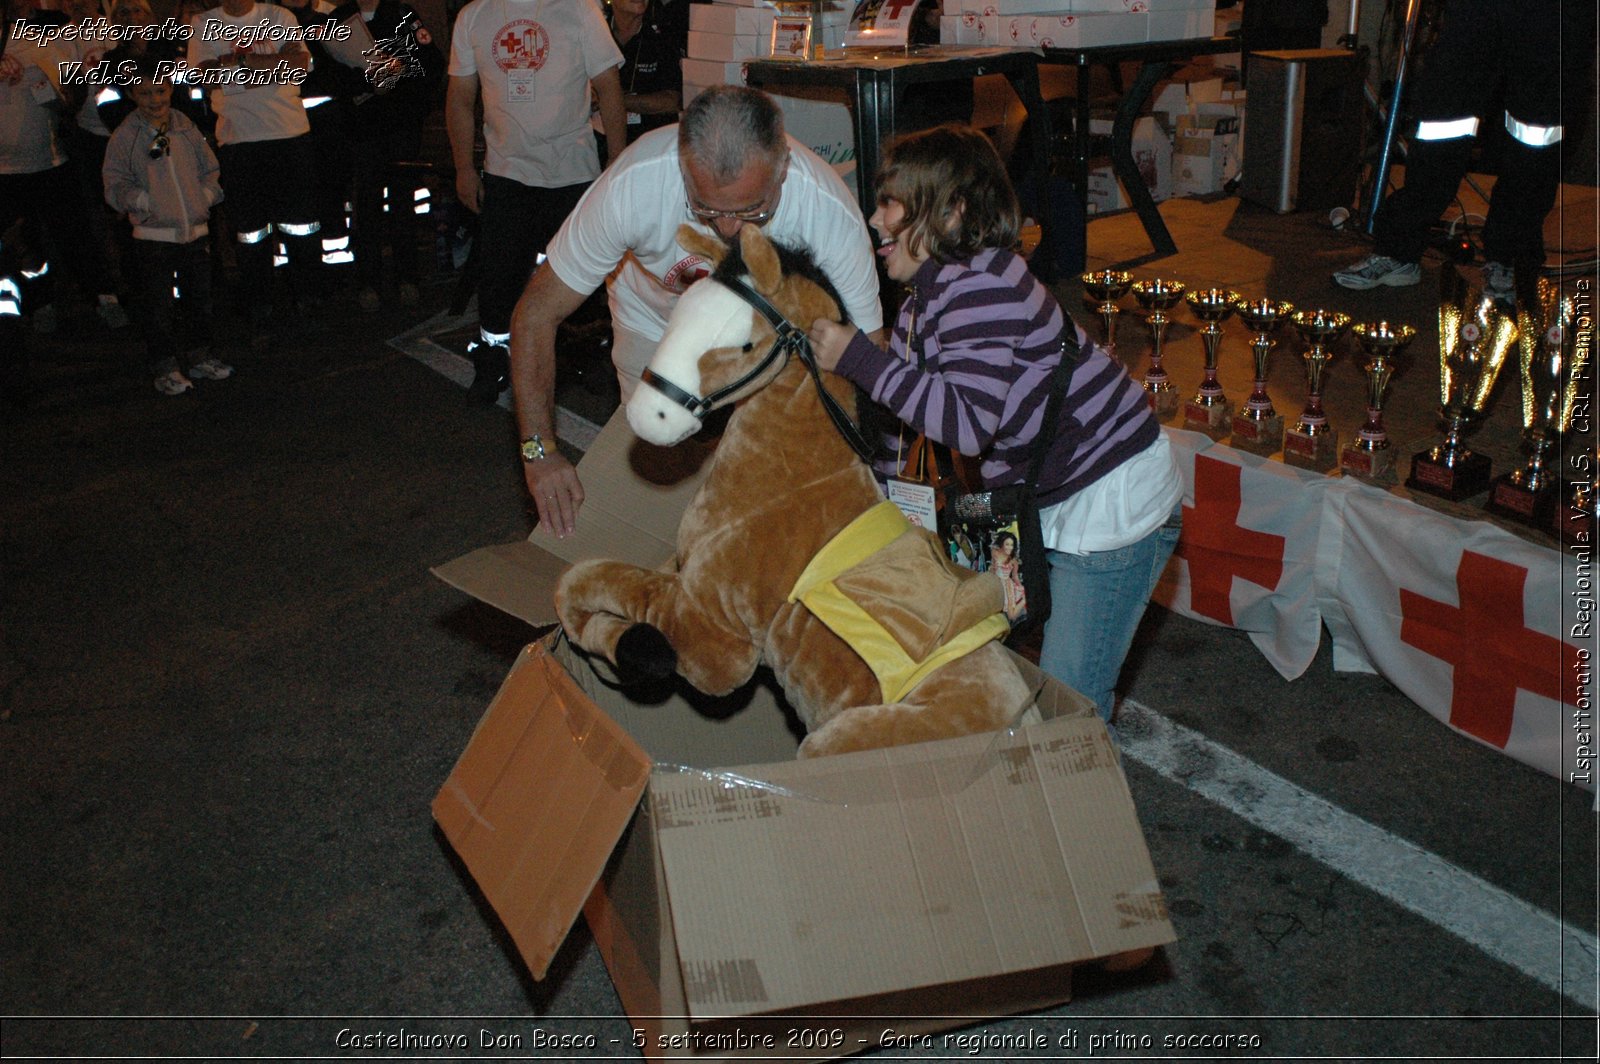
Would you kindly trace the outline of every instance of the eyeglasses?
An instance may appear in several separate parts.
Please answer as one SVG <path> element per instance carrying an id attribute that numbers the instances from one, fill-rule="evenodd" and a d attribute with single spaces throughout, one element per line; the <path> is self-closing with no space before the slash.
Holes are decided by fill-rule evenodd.
<path id="1" fill-rule="evenodd" d="M 170 151 L 170 142 L 166 130 L 159 130 L 149 147 L 148 154 L 150 159 L 157 160 L 167 156 Z"/>
<path id="2" fill-rule="evenodd" d="M 685 204 L 688 213 L 701 222 L 709 225 L 720 219 L 732 219 L 761 226 L 768 222 L 776 214 L 776 206 L 733 211 L 725 211 L 713 210 L 695 205 L 691 200 L 686 199 Z"/>

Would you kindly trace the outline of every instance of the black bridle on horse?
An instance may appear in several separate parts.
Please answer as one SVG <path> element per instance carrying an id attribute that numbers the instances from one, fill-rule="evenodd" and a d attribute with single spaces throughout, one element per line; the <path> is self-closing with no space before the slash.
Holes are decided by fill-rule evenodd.
<path id="1" fill-rule="evenodd" d="M 807 334 L 789 320 L 761 294 L 737 278 L 715 278 L 718 282 L 740 297 L 767 320 L 775 331 L 775 339 L 765 356 L 752 368 L 733 382 L 703 398 L 695 396 L 646 367 L 640 378 L 671 401 L 683 407 L 694 417 L 702 420 L 720 402 L 744 387 L 764 372 L 781 357 L 785 364 L 791 355 L 799 358 L 809 371 L 828 415 L 843 439 L 862 460 L 869 462 L 875 450 L 862 438 L 860 431 L 834 397 L 825 388 Z"/>

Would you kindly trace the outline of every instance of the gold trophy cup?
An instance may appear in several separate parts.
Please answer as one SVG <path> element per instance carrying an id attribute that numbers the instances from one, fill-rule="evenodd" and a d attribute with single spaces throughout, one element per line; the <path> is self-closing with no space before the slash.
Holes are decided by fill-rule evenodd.
<path id="1" fill-rule="evenodd" d="M 1518 341 L 1522 386 L 1522 415 L 1525 443 L 1531 456 L 1524 467 L 1494 479 L 1487 508 L 1525 523 L 1550 526 L 1560 495 L 1559 472 L 1551 467 L 1560 436 L 1570 428 L 1578 405 L 1578 392 L 1589 357 L 1589 345 L 1579 345 L 1576 300 L 1562 297 L 1559 285 L 1540 278 L 1533 304 L 1518 309 Z"/>
<path id="2" fill-rule="evenodd" d="M 1489 486 L 1491 462 L 1487 456 L 1467 449 L 1464 439 L 1470 427 L 1483 418 L 1491 392 L 1517 336 L 1517 326 L 1511 315 L 1479 289 L 1473 288 L 1451 267 L 1442 275 L 1439 317 L 1441 418 L 1446 431 L 1445 439 L 1434 447 L 1413 456 L 1411 475 L 1406 482 L 1408 488 L 1455 500 L 1477 494 Z"/>
<path id="3" fill-rule="evenodd" d="M 1187 287 L 1181 282 L 1159 279 L 1135 282 L 1131 287 L 1135 298 L 1146 312 L 1152 339 L 1149 369 L 1144 378 L 1143 385 L 1152 406 L 1159 418 L 1165 418 L 1176 412 L 1179 404 L 1178 394 L 1162 365 L 1164 340 L 1170 320 L 1166 315 L 1183 297 Z"/>
<path id="4" fill-rule="evenodd" d="M 1234 291 L 1209 287 L 1188 292 L 1185 299 L 1190 310 L 1204 325 L 1200 332 L 1205 354 L 1205 375 L 1196 395 L 1184 406 L 1184 427 L 1207 434 L 1214 439 L 1220 439 L 1230 431 L 1232 408 L 1217 378 L 1218 353 L 1223 334 L 1221 323 L 1233 314 L 1241 297 Z"/>
<path id="5" fill-rule="evenodd" d="M 1101 317 L 1103 332 L 1103 345 L 1108 352 L 1115 350 L 1115 323 L 1120 311 L 1117 301 L 1127 294 L 1132 284 L 1131 274 L 1110 269 L 1083 273 L 1080 277 L 1080 282 L 1094 309 Z"/>
<path id="6" fill-rule="evenodd" d="M 1283 418 L 1275 411 L 1267 391 L 1268 356 L 1275 343 L 1269 336 L 1295 309 L 1291 303 L 1264 298 L 1239 302 L 1236 309 L 1241 321 L 1256 334 L 1251 342 L 1254 369 L 1253 388 L 1242 409 L 1233 415 L 1231 446 L 1267 456 L 1283 447 Z"/>
<path id="7" fill-rule="evenodd" d="M 1338 438 L 1323 409 L 1322 398 L 1323 379 L 1327 364 L 1333 356 L 1328 347 L 1350 327 L 1350 315 L 1318 309 L 1295 312 L 1289 319 L 1309 346 L 1303 354 L 1306 366 L 1307 401 L 1295 424 L 1286 431 L 1284 441 L 1284 461 L 1300 467 L 1328 472 L 1338 463 Z"/>
<path id="8" fill-rule="evenodd" d="M 1415 337 L 1417 329 L 1408 325 L 1393 325 L 1386 321 L 1355 325 L 1351 332 L 1369 359 L 1364 366 L 1367 386 L 1367 419 L 1353 443 L 1341 453 L 1341 468 L 1345 473 L 1372 478 L 1385 477 L 1394 467 L 1394 453 L 1382 421 L 1382 410 L 1388 386 L 1397 369 L 1397 357 Z"/>

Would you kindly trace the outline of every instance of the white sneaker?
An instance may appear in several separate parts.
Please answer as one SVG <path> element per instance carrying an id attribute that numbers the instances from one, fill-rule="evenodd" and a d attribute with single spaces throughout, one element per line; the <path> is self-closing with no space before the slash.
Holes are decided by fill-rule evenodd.
<path id="1" fill-rule="evenodd" d="M 181 372 L 177 370 L 173 370 L 154 379 L 154 388 L 163 395 L 170 396 L 178 396 L 193 388 L 193 382 Z"/>
<path id="2" fill-rule="evenodd" d="M 233 368 L 212 356 L 190 365 L 189 376 L 196 379 L 213 380 L 223 380 L 233 375 Z"/>
<path id="3" fill-rule="evenodd" d="M 1357 290 L 1367 290 L 1379 286 L 1406 287 L 1418 284 L 1421 279 L 1420 263 L 1408 263 L 1386 256 L 1373 254 L 1332 275 L 1333 280 L 1342 287 Z"/>

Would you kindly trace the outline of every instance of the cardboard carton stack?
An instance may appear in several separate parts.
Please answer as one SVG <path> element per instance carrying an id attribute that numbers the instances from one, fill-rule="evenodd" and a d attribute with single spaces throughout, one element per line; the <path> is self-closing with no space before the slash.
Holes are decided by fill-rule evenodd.
<path id="1" fill-rule="evenodd" d="M 1176 196 L 1204 195 L 1219 192 L 1239 173 L 1242 154 L 1245 95 L 1236 83 L 1214 74 L 1190 80 L 1170 82 L 1160 88 L 1152 104 L 1153 116 L 1172 139 L 1172 194 Z"/>
<path id="2" fill-rule="evenodd" d="M 554 636 L 531 646 L 518 660 L 433 803 L 434 817 L 539 979 L 582 912 L 648 1059 L 760 1055 L 823 1060 L 874 1047 L 887 1025 L 902 1033 L 937 1030 L 992 1016 L 1042 1009 L 1069 999 L 1072 964 L 1175 940 L 1129 792 L 1108 735 L 1087 700 L 1016 659 L 1036 690 L 1043 723 L 1003 732 L 800 762 L 773 690 L 758 683 L 703 715 L 680 693 L 639 703 L 572 646 Z M 442 579 L 538 626 L 551 624 L 553 580 L 575 559 L 605 555 L 652 567 L 670 556 L 677 523 L 704 473 L 705 449 L 695 442 L 645 454 L 619 414 L 579 463 L 589 497 L 577 535 L 559 541 L 537 530 L 529 540 L 478 550 L 435 570 Z"/>
<path id="3" fill-rule="evenodd" d="M 1076 48 L 1205 37 L 1213 35 L 1215 0 L 954 0 L 940 20 L 941 38 L 945 43 L 1023 48 Z"/>

